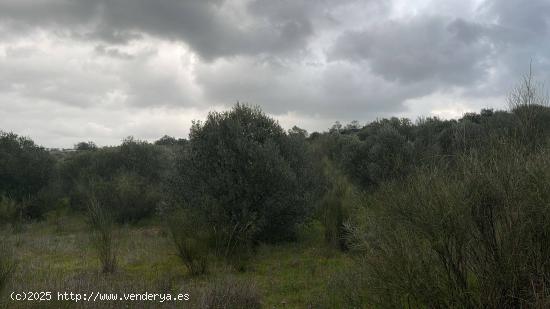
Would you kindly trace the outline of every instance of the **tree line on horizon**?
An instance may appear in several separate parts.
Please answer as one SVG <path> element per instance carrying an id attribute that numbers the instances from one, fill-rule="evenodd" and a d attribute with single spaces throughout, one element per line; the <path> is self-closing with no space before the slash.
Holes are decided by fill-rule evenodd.
<path id="1" fill-rule="evenodd" d="M 207 122 L 216 116 L 246 113 L 256 114 L 256 118 L 269 122 L 270 129 L 267 134 L 274 134 L 273 127 L 277 130 L 281 140 L 291 140 L 294 147 L 300 148 L 292 157 L 306 156 L 301 165 L 308 164 L 310 170 L 321 169 L 329 162 L 362 190 L 375 190 L 381 183 L 405 177 L 412 171 L 435 162 L 453 163 L 460 154 L 493 146 L 491 142 L 498 139 L 518 141 L 532 148 L 540 147 L 548 137 L 550 129 L 550 108 L 544 105 L 535 105 L 531 107 L 536 112 L 522 111 L 523 107 L 509 111 L 488 109 L 464 114 L 461 118 L 444 120 L 437 117 L 421 117 L 415 123 L 406 118 L 391 117 L 376 120 L 362 126 L 355 120 L 344 126 L 337 122 L 325 132 L 308 132 L 296 126 L 286 132 L 272 119 L 267 116 L 257 107 L 238 104 L 231 111 L 209 114 Z M 110 187 L 118 187 L 123 191 L 131 187 L 138 188 L 140 192 L 167 192 L 167 183 L 174 184 L 174 170 L 181 169 L 178 165 L 191 149 L 196 149 L 199 142 L 219 143 L 224 141 L 196 136 L 202 122 L 194 122 L 189 139 L 177 138 L 166 135 L 151 143 L 131 137 L 125 138 L 119 146 L 98 147 L 93 141 L 81 142 L 75 145 L 75 151 L 62 154 L 52 153 L 45 148 L 35 144 L 30 138 L 11 133 L 0 131 L 0 193 L 5 199 L 9 198 L 25 204 L 22 216 L 29 219 L 39 219 L 63 200 L 76 210 L 82 210 L 85 205 L 78 197 L 79 191 L 84 183 L 91 181 L 100 187 L 102 182 L 108 182 Z M 131 206 L 131 213 L 120 213 L 120 221 L 136 221 L 153 214 L 160 199 L 152 197 L 150 203 L 148 198 L 136 198 L 146 203 L 140 207 Z M 229 136 L 225 128 L 215 128 L 217 136 L 236 144 L 244 132 L 235 132 L 235 136 Z M 236 165 L 245 152 L 251 152 L 256 142 L 249 145 L 244 144 L 249 138 L 245 137 L 241 149 L 243 153 L 233 152 L 236 157 L 231 163 Z M 216 164 L 229 159 L 216 154 L 205 165 Z M 206 145 L 203 149 L 219 151 L 218 144 Z M 163 187 L 142 189 L 153 183 Z M 527 132 L 523 126 L 526 122 L 533 127 Z M 203 174 L 207 171 L 201 166 L 196 174 Z M 190 170 L 196 166 L 189 165 L 185 170 Z M 317 171 L 318 178 L 323 172 Z"/>

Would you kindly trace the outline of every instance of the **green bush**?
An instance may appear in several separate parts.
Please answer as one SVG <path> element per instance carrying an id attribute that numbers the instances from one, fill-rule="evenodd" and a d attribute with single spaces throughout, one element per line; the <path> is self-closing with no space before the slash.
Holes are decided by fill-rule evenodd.
<path id="1" fill-rule="evenodd" d="M 37 146 L 31 139 L 19 136 L 13 133 L 7 133 L 0 131 L 0 194 L 5 194 L 19 201 L 32 197 L 40 191 L 50 183 L 52 179 L 54 168 L 54 158 L 42 147 Z"/>
<path id="2" fill-rule="evenodd" d="M 115 219 L 118 223 L 133 222 L 149 217 L 153 214 L 160 199 L 160 193 L 158 188 L 147 181 L 147 179 L 138 175 L 129 173 L 121 173 L 114 178 L 109 187 L 112 191 L 110 195 L 111 199 L 107 202 L 115 215 Z"/>
<path id="3" fill-rule="evenodd" d="M 0 198 L 0 224 L 11 224 L 14 226 L 20 224 L 22 220 L 23 214 L 23 205 L 15 200 L 7 196 L 3 195 Z"/>
<path id="4" fill-rule="evenodd" d="M 112 216 L 101 204 L 97 198 L 92 194 L 89 201 L 88 208 L 88 217 L 89 223 L 92 229 L 92 243 L 96 251 L 101 267 L 102 273 L 112 273 L 116 271 L 117 267 L 117 262 L 116 245 L 113 234 L 114 226 Z"/>
<path id="5" fill-rule="evenodd" d="M 531 147 L 535 147 L 547 141 L 550 130 L 550 115 L 549 98 L 548 93 L 542 83 L 536 81 L 530 66 L 529 72 L 523 76 L 520 82 L 508 95 L 508 104 L 511 111 L 517 118 L 519 126 L 518 137 L 522 139 L 522 143 Z"/>
<path id="6" fill-rule="evenodd" d="M 160 200 L 161 196 L 161 188 L 166 177 L 169 172 L 168 168 L 171 162 L 170 150 L 163 146 L 154 145 L 128 137 L 120 146 L 78 151 L 70 154 L 59 163 L 59 175 L 62 191 L 70 197 L 71 207 L 78 210 L 85 210 L 88 200 L 87 192 L 90 180 L 96 183 L 96 195 L 100 202 L 115 216 L 115 220 L 119 223 L 135 222 L 151 216 Z"/>
<path id="7" fill-rule="evenodd" d="M 350 241 L 362 255 L 366 271 L 368 302 L 375 307 L 439 307 L 470 308 L 547 307 L 550 293 L 550 265 L 546 262 L 550 252 L 550 158 L 548 149 L 538 153 L 530 153 L 508 141 L 499 140 L 492 144 L 489 152 L 461 156 L 457 168 L 435 167 L 422 170 L 404 181 L 385 185 L 369 199 L 366 220 L 359 226 L 350 226 Z"/>
<path id="8" fill-rule="evenodd" d="M 46 215 L 46 220 L 56 227 L 56 232 L 60 233 L 64 231 L 66 226 L 66 222 L 69 215 L 69 198 L 64 198 L 59 200 L 56 206 L 50 211 Z"/>
<path id="9" fill-rule="evenodd" d="M 260 109 L 237 104 L 231 111 L 220 113 L 210 113 L 205 123 L 197 122 L 192 126 L 188 148 L 178 154 L 177 177 L 172 183 L 173 198 L 184 200 L 184 204 L 191 205 L 209 216 L 209 222 L 219 230 L 226 232 L 225 238 L 232 248 L 235 239 L 245 239 L 250 238 L 252 242 L 274 242 L 296 238 L 296 228 L 312 211 L 312 201 L 315 197 L 316 179 L 313 175 L 312 161 L 305 143 L 305 135 L 297 133 L 287 134 L 276 121 L 265 115 Z"/>
<path id="10" fill-rule="evenodd" d="M 79 202 L 88 204 L 90 198 L 92 187 L 93 189 L 93 196 L 109 213 L 117 223 L 134 223 L 140 220 L 150 217 L 155 211 L 161 199 L 159 185 L 149 183 L 146 178 L 140 176 L 134 173 L 124 172 L 120 172 L 110 180 L 92 176 L 88 178 L 84 177 L 77 182 L 74 192 Z"/>
<path id="11" fill-rule="evenodd" d="M 174 213 L 170 213 L 167 220 L 171 236 L 176 248 L 177 255 L 185 265 L 191 275 L 199 275 L 207 272 L 211 253 L 212 237 L 211 228 L 203 217 L 197 211 L 191 210 L 183 210 L 179 209 Z"/>
<path id="12" fill-rule="evenodd" d="M 19 136 L 13 133 L 7 133 L 0 131 L 0 195 L 7 195 L 23 207 L 22 217 L 27 218 L 41 218 L 51 204 L 49 203 L 52 190 L 48 188 L 54 181 L 54 158 L 42 147 L 37 146 L 31 139 Z"/>
<path id="13" fill-rule="evenodd" d="M 327 161 L 325 165 L 326 175 L 329 184 L 328 189 L 321 200 L 320 205 L 320 220 L 323 225 L 325 241 L 331 245 L 344 251 L 348 249 L 346 238 L 346 231 L 345 226 L 350 220 L 354 220 L 361 209 L 361 204 L 360 195 L 346 177 L 337 170 Z"/>
<path id="14" fill-rule="evenodd" d="M 405 177 L 412 167 L 413 149 L 412 143 L 408 140 L 406 135 L 402 134 L 399 129 L 405 130 L 397 125 L 402 122 L 394 123 L 390 121 L 375 122 L 365 127 L 359 134 L 349 136 L 346 138 L 337 138 L 335 146 L 340 148 L 340 155 L 336 157 L 346 174 L 350 176 L 352 180 L 366 189 L 375 187 L 385 181 Z"/>

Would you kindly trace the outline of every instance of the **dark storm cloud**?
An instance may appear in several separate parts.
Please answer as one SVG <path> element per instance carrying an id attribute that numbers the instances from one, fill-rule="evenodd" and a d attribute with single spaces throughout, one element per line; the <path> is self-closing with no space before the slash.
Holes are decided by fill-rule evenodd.
<path id="1" fill-rule="evenodd" d="M 72 1 L 52 0 L 48 1 L 8 0 L 0 3 L 0 19 L 7 21 L 12 28 L 25 30 L 44 27 L 79 38 L 100 39 L 110 43 L 124 43 L 133 39 L 139 39 L 142 33 L 174 40 L 184 41 L 206 59 L 239 54 L 278 53 L 303 47 L 306 39 L 313 33 L 309 20 L 298 15 L 280 16 L 270 16 L 269 11 L 264 11 L 258 6 L 254 6 L 255 16 L 246 16 L 249 20 L 239 20 L 240 16 L 235 16 L 226 3 L 220 0 L 185 1 L 175 0 L 99 0 L 95 1 L 85 0 Z"/>

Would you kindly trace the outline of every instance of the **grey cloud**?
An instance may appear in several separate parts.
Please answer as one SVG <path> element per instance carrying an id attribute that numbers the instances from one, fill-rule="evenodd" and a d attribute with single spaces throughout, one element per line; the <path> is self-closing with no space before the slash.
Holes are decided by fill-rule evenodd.
<path id="1" fill-rule="evenodd" d="M 82 25 L 88 22 L 98 13 L 100 6 L 99 1 L 75 1 L 53 0 L 5 0 L 0 3 L 0 16 L 2 20 L 11 22 L 13 26 L 18 26 L 21 31 L 25 27 L 43 27 L 58 26 L 65 27 L 71 25 Z"/>
<path id="2" fill-rule="evenodd" d="M 482 38 L 484 31 L 484 27 L 458 19 L 451 20 L 441 17 L 419 16 L 408 20 L 392 21 L 383 22 L 362 31 L 350 31 L 342 34 L 335 43 L 329 55 L 331 60 L 358 61 L 367 61 L 374 72 L 389 80 L 393 80 L 405 83 L 413 83 L 426 80 L 437 80 L 452 85 L 467 85 L 485 77 L 486 61 L 493 55 L 491 45 Z"/>
<path id="3" fill-rule="evenodd" d="M 112 47 L 108 47 L 104 45 L 97 45 L 94 50 L 100 55 L 108 56 L 111 57 L 125 60 L 129 60 L 134 59 L 134 56 L 128 53 L 120 51 L 119 49 Z"/>
<path id="4" fill-rule="evenodd" d="M 91 30 L 86 30 L 79 32 L 73 32 L 69 33 L 69 36 L 76 39 L 86 41 L 92 40 L 93 41 L 102 41 L 109 44 L 115 44 L 122 45 L 126 44 L 131 41 L 143 39 L 143 35 L 139 32 L 133 31 L 115 30 L 107 28 L 102 25 L 100 25 Z"/>
<path id="5" fill-rule="evenodd" d="M 247 3 L 247 8 L 252 16 L 261 16 L 269 20 L 271 24 L 279 24 L 287 22 L 291 22 L 306 25 L 310 24 L 319 20 L 328 19 L 332 19 L 332 12 L 339 7 L 362 4 L 364 5 L 373 4 L 377 5 L 382 1 L 378 0 L 366 0 L 362 1 L 354 0 L 342 0 L 338 1 L 322 0 L 282 0 L 278 1 L 266 0 L 255 0 Z"/>
<path id="6" fill-rule="evenodd" d="M 118 145 L 124 137 L 132 135 L 137 138 L 152 141 L 166 134 L 174 136 L 186 137 L 193 118 L 203 118 L 207 114 L 197 114 L 187 110 L 143 109 L 131 109 L 125 108 L 107 109 L 96 106 L 85 110 L 69 107 L 52 102 L 40 102 L 30 99 L 20 98 L 0 93 L 0 102 L 9 101 L 13 104 L 0 104 L 0 119 L 2 119 L 2 130 L 12 131 L 25 136 L 29 136 L 39 144 L 49 147 L 71 147 L 78 142 L 92 140 L 101 145 Z"/>
<path id="7" fill-rule="evenodd" d="M 404 109 L 403 102 L 407 99 L 427 95 L 436 86 L 430 81 L 404 85 L 394 82 L 390 82 L 371 73 L 366 65 L 336 62 L 320 66 L 310 66 L 306 63 L 295 62 L 284 64 L 267 61 L 257 61 L 247 58 L 241 58 L 233 62 L 209 63 L 202 64 L 196 71 L 196 80 L 204 90 L 207 101 L 228 105 L 238 101 L 262 106 L 265 111 L 275 115 L 281 115 L 290 111 L 302 115 L 315 115 L 327 119 L 338 119 L 346 121 L 355 119 L 368 120 L 398 112 Z"/>
<path id="8" fill-rule="evenodd" d="M 487 39 L 494 46 L 495 54 L 491 84 L 485 90 L 492 94 L 500 93 L 504 94 L 512 88 L 522 75 L 529 71 L 529 65 L 532 64 L 536 79 L 550 85 L 550 54 L 546 51 L 550 50 L 550 2 L 546 0 L 532 0 L 528 1 L 510 0 L 488 0 L 480 7 L 480 17 L 491 22 L 487 28 Z M 472 91 L 472 95 L 479 95 L 479 91 Z"/>
<path id="9" fill-rule="evenodd" d="M 99 0 L 95 1 L 83 0 L 74 1 L 44 0 L 38 2 L 26 0 L 11 0 L 0 3 L 0 19 L 8 25 L 22 29 L 49 28 L 76 38 L 97 38 L 112 43 L 123 43 L 129 40 L 140 38 L 140 33 L 176 40 L 182 40 L 188 44 L 206 59 L 210 60 L 217 57 L 241 54 L 278 53 L 302 48 L 313 30 L 308 20 L 297 16 L 290 16 L 284 19 L 274 18 L 265 15 L 249 16 L 245 26 L 225 8 L 226 2 L 220 0 L 198 1 L 161 0 L 157 1 L 141 0 Z"/>
<path id="10" fill-rule="evenodd" d="M 164 69 L 154 62 L 160 60 L 157 51 L 147 46 L 138 49 L 132 54 L 112 47 L 87 45 L 83 48 L 78 44 L 73 43 L 62 48 L 55 48 L 51 50 L 38 50 L 34 45 L 19 47 L 15 45 L 4 46 L 5 56 L 0 58 L 0 94 L 9 93 L 28 100 L 56 102 L 61 105 L 86 109 L 101 106 L 112 109 L 111 103 L 130 107 L 157 107 L 161 106 L 186 107 L 194 106 L 198 104 L 189 80 L 181 80 L 177 70 L 179 65 L 177 55 L 164 61 L 175 61 L 166 63 Z M 116 102 L 111 102 L 114 98 Z"/>
<path id="11" fill-rule="evenodd" d="M 69 65 L 59 57 L 50 57 L 46 54 L 32 53 L 30 57 L 12 56 L 8 55 L 5 59 L 0 58 L 0 85 L 4 85 L 3 92 L 13 93 L 20 97 L 30 98 L 36 100 L 47 100 L 73 106 L 88 107 L 99 103 L 103 94 L 114 89 L 113 78 L 103 75 L 96 71 L 87 71 L 73 65 Z"/>
<path id="12" fill-rule="evenodd" d="M 484 8 L 489 15 L 493 15 L 497 17 L 497 23 L 508 30 L 510 34 L 517 34 L 521 33 L 528 34 L 528 38 L 534 38 L 548 35 L 550 31 L 550 2 L 546 0 L 531 0 L 527 1 L 517 0 L 490 0 L 485 3 Z"/>
<path id="13" fill-rule="evenodd" d="M 452 36 L 457 40 L 463 42 L 467 44 L 475 44 L 479 40 L 485 36 L 487 32 L 487 26 L 479 24 L 468 22 L 462 19 L 456 19 L 447 25 L 447 29 Z"/>
<path id="14" fill-rule="evenodd" d="M 190 95 L 186 90 L 186 85 L 179 84 L 172 74 L 157 74 L 153 73 L 147 76 L 141 75 L 146 72 L 140 71 L 138 75 L 130 76 L 130 74 L 126 75 L 126 83 L 122 88 L 128 95 L 126 103 L 134 107 L 174 106 L 185 107 L 192 107 L 198 104 L 197 100 L 190 97 Z"/>

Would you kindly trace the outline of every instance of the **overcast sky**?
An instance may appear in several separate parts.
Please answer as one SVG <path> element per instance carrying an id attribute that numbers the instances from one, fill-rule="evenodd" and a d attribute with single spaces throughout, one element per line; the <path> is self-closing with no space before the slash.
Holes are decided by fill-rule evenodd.
<path id="1" fill-rule="evenodd" d="M 327 129 L 336 119 L 342 122 L 357 120 L 363 123 L 382 117 L 399 116 L 414 119 L 420 116 L 456 117 L 467 111 L 477 111 L 484 107 L 506 108 L 505 96 L 532 62 L 537 79 L 548 84 L 550 77 L 550 0 L 273 0 L 0 0 L 0 129 L 32 137 L 37 143 L 49 147 L 71 147 L 79 141 L 91 140 L 100 145 L 119 144 L 122 138 L 129 135 L 152 141 L 165 134 L 186 138 L 192 119 L 204 119 L 208 111 L 226 109 L 238 101 L 260 106 L 287 128 L 297 125 L 310 131 Z"/>

